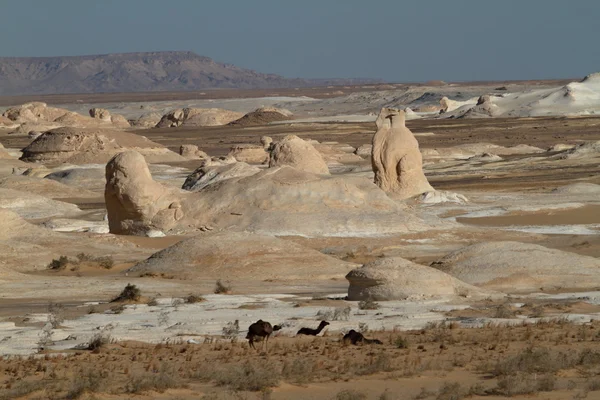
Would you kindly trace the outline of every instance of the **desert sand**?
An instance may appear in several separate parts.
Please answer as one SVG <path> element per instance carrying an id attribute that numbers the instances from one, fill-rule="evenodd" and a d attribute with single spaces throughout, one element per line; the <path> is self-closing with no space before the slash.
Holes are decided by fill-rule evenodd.
<path id="1" fill-rule="evenodd" d="M 386 398 L 527 398 L 538 392 L 549 398 L 597 398 L 598 318 L 600 311 L 600 118 L 600 90 L 597 73 L 578 81 L 506 82 L 369 86 L 193 93 L 138 94 L 68 95 L 0 99 L 0 258 L 0 398 L 49 398 L 53 397 L 138 398 Z M 282 326 L 268 340 L 268 350 L 252 350 L 245 341 L 248 326 L 259 319 Z M 383 344 L 346 345 L 341 338 L 352 329 Z M 323 319 L 331 323 L 319 337 L 294 337 L 300 327 L 316 328 Z M 113 302 L 128 284 L 130 296 Z"/>

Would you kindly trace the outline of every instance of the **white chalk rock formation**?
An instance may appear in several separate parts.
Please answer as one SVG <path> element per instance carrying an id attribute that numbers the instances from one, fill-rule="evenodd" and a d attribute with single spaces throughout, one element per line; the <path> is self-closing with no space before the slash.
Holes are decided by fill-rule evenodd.
<path id="1" fill-rule="evenodd" d="M 182 156 L 188 159 L 195 159 L 210 160 L 210 156 L 205 152 L 199 149 L 197 145 L 187 144 L 180 146 L 179 153 Z"/>
<path id="2" fill-rule="evenodd" d="M 523 292 L 533 292 L 543 290 L 553 290 L 588 289 L 597 288 L 600 284 L 600 259 L 576 254 L 527 243 L 501 241 L 499 242 L 485 242 L 465 247 L 449 254 L 433 264 L 433 266 L 463 281 L 476 286 L 508 293 Z"/>
<path id="3" fill-rule="evenodd" d="M 475 97 L 464 101 L 452 100 L 444 96 L 440 101 L 441 110 L 439 112 L 444 113 L 450 112 L 465 106 L 472 106 L 476 105 L 479 99 Z"/>
<path id="4" fill-rule="evenodd" d="M 349 236 L 378 235 L 431 229 L 422 220 L 405 211 L 405 207 L 391 199 L 367 178 L 358 176 L 334 176 L 308 173 L 288 166 L 264 169 L 253 175 L 220 180 L 212 179 L 197 192 L 169 190 L 152 179 L 139 154 L 132 162 L 121 162 L 118 156 L 107 165 L 106 203 L 109 214 L 111 232 L 132 232 L 158 230 L 168 233 L 196 231 L 205 227 L 226 228 L 231 231 L 242 230 L 273 235 L 332 236 Z M 180 205 L 181 212 L 170 211 L 178 208 L 177 201 Z M 224 177 L 227 171 L 224 167 L 222 171 Z M 228 168 L 237 168 L 235 164 Z"/>
<path id="5" fill-rule="evenodd" d="M 228 110 L 216 108 L 211 108 L 207 109 L 201 108 L 185 108 L 173 110 L 164 115 L 156 126 L 157 127 L 197 126 L 218 126 L 227 124 L 242 117 L 244 114 Z"/>
<path id="6" fill-rule="evenodd" d="M 420 195 L 418 199 L 420 203 L 426 204 L 430 204 L 453 203 L 463 204 L 468 202 L 468 199 L 464 195 L 453 192 L 445 191 L 430 191 L 424 193 Z"/>
<path id="7" fill-rule="evenodd" d="M 423 172 L 422 165 L 422 157 L 417 140 L 412 133 L 405 125 L 404 112 L 396 109 L 382 108 L 376 122 L 378 129 L 373 138 L 372 145 L 372 167 L 375 174 L 375 183 L 383 190 L 388 193 L 392 193 L 400 199 L 408 198 L 433 190 Z"/>
<path id="8" fill-rule="evenodd" d="M 258 167 L 252 166 L 244 162 L 240 162 L 225 164 L 221 164 L 208 162 L 199 167 L 191 174 L 187 177 L 182 187 L 183 189 L 191 191 L 199 191 L 208 186 L 219 182 L 234 178 L 240 178 L 253 175 L 261 171 Z"/>
<path id="9" fill-rule="evenodd" d="M 236 126 L 251 126 L 266 125 L 272 122 L 289 120 L 292 118 L 292 114 L 289 110 L 271 107 L 262 107 L 246 114 L 240 118 L 229 123 L 229 125 Z"/>
<path id="10" fill-rule="evenodd" d="M 46 103 L 40 102 L 30 102 L 16 107 L 10 108 L 3 113 L 2 115 L 12 121 L 20 123 L 30 122 L 34 123 L 45 122 L 52 122 L 68 113 L 68 110 L 54 107 L 48 107 Z"/>
<path id="11" fill-rule="evenodd" d="M 591 183 L 583 182 L 579 182 L 556 188 L 552 191 L 553 193 L 566 194 L 600 194 L 600 185 Z"/>
<path id="12" fill-rule="evenodd" d="M 267 278 L 271 281 L 304 279 L 308 280 L 319 279 L 329 279 L 343 276 L 357 265 L 339 260 L 298 244 L 271 236 L 245 232 L 219 232 L 202 234 L 185 240 L 158 252 L 127 270 L 129 274 L 141 275 L 150 274 L 173 276 L 179 279 L 193 280 L 197 279 L 258 280 L 263 281 Z"/>
<path id="13" fill-rule="evenodd" d="M 130 128 L 131 126 L 127 119 L 121 115 L 117 114 L 111 114 L 108 110 L 101 108 L 93 108 L 89 110 L 90 117 L 112 124 L 118 128 Z"/>
<path id="14" fill-rule="evenodd" d="M 503 161 L 502 157 L 492 153 L 484 152 L 484 153 L 473 156 L 468 158 L 467 160 L 477 162 L 492 162 Z"/>
<path id="15" fill-rule="evenodd" d="M 28 162 L 58 162 L 76 164 L 105 163 L 116 154 L 125 150 L 134 149 L 143 154 L 149 162 L 184 161 L 185 159 L 161 145 L 151 141 L 145 137 L 131 133 L 112 130 L 106 130 L 75 128 L 68 128 L 64 127 L 51 130 L 44 133 L 23 149 L 21 160 Z"/>
<path id="16" fill-rule="evenodd" d="M 363 158 L 367 158 L 371 157 L 373 145 L 371 144 L 363 144 L 357 148 L 354 154 L 355 154 Z"/>
<path id="17" fill-rule="evenodd" d="M 233 157 L 239 162 L 254 164 L 263 164 L 269 161 L 269 154 L 265 150 L 264 145 L 244 144 L 240 144 L 238 145 L 232 146 L 228 155 Z"/>
<path id="18" fill-rule="evenodd" d="M 183 212 L 179 199 L 184 196 L 178 191 L 167 188 L 153 180 L 145 160 L 141 154 L 135 151 L 127 151 L 117 155 L 110 160 L 106 166 L 106 175 L 105 198 L 110 232 L 117 234 L 147 235 L 152 230 L 161 230 L 169 229 L 185 216 Z"/>
<path id="19" fill-rule="evenodd" d="M 317 151 L 313 145 L 294 135 L 288 135 L 272 146 L 269 163 L 270 168 L 287 165 L 302 171 L 318 174 L 329 174 L 329 169 L 322 155 Z"/>
<path id="20" fill-rule="evenodd" d="M 350 164 L 355 163 L 359 163 L 363 161 L 362 157 L 355 154 L 356 148 L 349 145 L 336 142 L 324 142 L 320 143 L 314 144 L 315 149 L 320 153 L 328 164 L 333 163 L 345 163 Z"/>
<path id="21" fill-rule="evenodd" d="M 479 297 L 486 297 L 493 294 L 463 282 L 443 272 L 433 268 L 417 264 L 400 257 L 390 257 L 376 260 L 351 271 L 345 277 L 349 281 L 348 300 L 354 301 L 371 299 L 376 301 L 399 300 L 414 300 L 434 298 Z"/>
<path id="22" fill-rule="evenodd" d="M 23 218 L 32 219 L 53 217 L 54 216 L 73 216 L 82 212 L 75 204 L 58 201 L 45 196 L 19 190 L 0 188 L 0 208 L 8 209 L 18 214 Z"/>
<path id="23" fill-rule="evenodd" d="M 132 125 L 137 128 L 147 129 L 148 128 L 153 128 L 162 120 L 162 115 L 156 112 L 151 112 L 143 114 L 137 120 L 133 121 Z"/>

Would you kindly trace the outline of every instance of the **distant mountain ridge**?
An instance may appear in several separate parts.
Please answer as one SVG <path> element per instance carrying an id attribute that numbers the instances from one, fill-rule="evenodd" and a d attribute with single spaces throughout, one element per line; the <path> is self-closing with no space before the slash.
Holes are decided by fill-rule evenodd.
<path id="1" fill-rule="evenodd" d="M 34 94 L 97 93 L 170 91 L 192 91 L 219 88 L 236 88 L 243 89 L 278 88 L 373 83 L 380 83 L 382 80 L 368 79 L 292 79 L 273 74 L 262 73 L 228 64 L 216 62 L 210 58 L 186 51 L 123 53 L 99 55 L 48 57 L 0 57 L 0 96 Z"/>

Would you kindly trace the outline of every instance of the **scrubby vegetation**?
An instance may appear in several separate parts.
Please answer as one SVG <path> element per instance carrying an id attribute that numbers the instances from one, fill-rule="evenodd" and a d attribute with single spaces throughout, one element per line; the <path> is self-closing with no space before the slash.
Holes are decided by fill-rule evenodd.
<path id="1" fill-rule="evenodd" d="M 383 345 L 344 346 L 335 339 L 326 337 L 302 338 L 279 336 L 271 337 L 268 354 L 261 354 L 249 348 L 246 341 L 228 341 L 213 337 L 201 344 L 187 344 L 184 340 L 154 345 L 135 342 L 114 343 L 109 331 L 102 331 L 92 337 L 86 351 L 47 358 L 0 358 L 0 398 L 15 398 L 25 396 L 36 398 L 86 398 L 95 393 L 105 393 L 118 397 L 122 395 L 145 395 L 177 388 L 182 398 L 194 396 L 184 388 L 195 383 L 212 384 L 218 393 L 238 393 L 245 398 L 267 397 L 271 389 L 283 383 L 304 386 L 316 383 L 337 382 L 339 393 L 330 393 L 329 398 L 362 399 L 361 381 L 373 378 L 390 383 L 392 390 L 368 394 L 382 400 L 407 399 L 452 400 L 470 398 L 474 396 L 531 396 L 541 392 L 562 391 L 555 398 L 583 398 L 600 389 L 600 349 L 597 344 L 600 340 L 600 321 L 580 326 L 564 320 L 554 320 L 528 325 L 509 325 L 489 324 L 482 328 L 466 329 L 455 323 L 432 323 L 426 329 L 400 332 L 371 331 L 370 336 L 382 341 Z M 425 389 L 398 396 L 393 387 L 397 388 L 417 376 L 426 377 L 428 383 Z M 233 321 L 223 328 L 223 335 L 235 338 L 240 332 L 240 321 Z M 457 382 L 447 378 L 454 370 L 474 383 Z"/>
<path id="2" fill-rule="evenodd" d="M 118 296 L 111 300 L 111 302 L 123 302 L 130 301 L 134 302 L 139 300 L 141 297 L 141 290 L 135 285 L 131 284 L 127 284 L 123 290 Z"/>

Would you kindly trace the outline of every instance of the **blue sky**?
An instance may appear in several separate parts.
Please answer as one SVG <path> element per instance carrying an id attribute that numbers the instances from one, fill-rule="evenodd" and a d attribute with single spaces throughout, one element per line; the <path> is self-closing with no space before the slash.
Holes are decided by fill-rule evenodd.
<path id="1" fill-rule="evenodd" d="M 260 71 L 305 78 L 358 77 L 379 78 L 394 82 L 424 81 L 438 79 L 449 81 L 518 79 L 575 78 L 600 70 L 600 0 L 414 0 L 410 1 L 304 0 L 213 0 L 101 0 L 0 0 L 2 19 L 0 26 L 0 56 L 45 56 L 99 54 L 121 52 L 172 50 L 190 50 L 217 60 Z"/>

